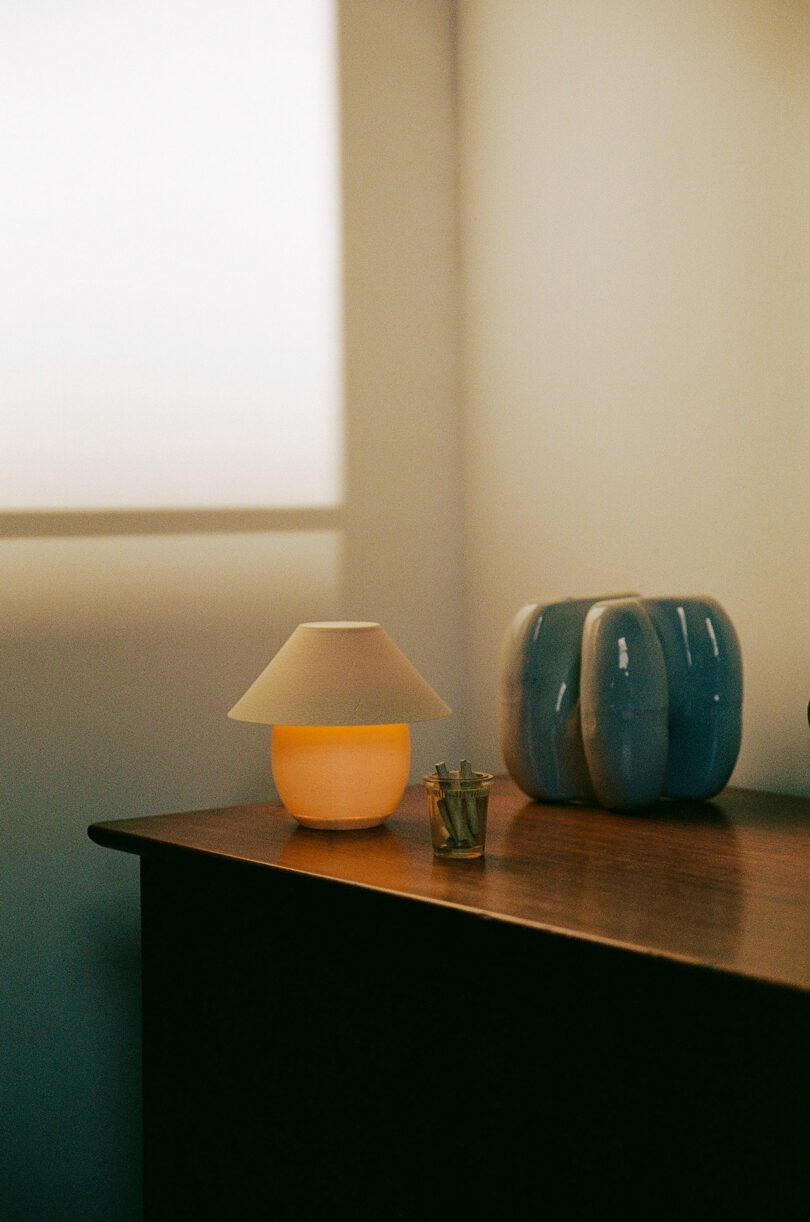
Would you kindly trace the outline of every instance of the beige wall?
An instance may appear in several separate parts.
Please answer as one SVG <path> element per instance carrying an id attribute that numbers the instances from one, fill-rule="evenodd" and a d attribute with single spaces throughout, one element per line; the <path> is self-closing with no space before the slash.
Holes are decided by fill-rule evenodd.
<path id="1" fill-rule="evenodd" d="M 810 406 L 808 402 L 810 311 L 810 6 L 776 0 L 688 3 L 684 0 L 502 0 L 459 3 L 461 155 L 460 202 L 463 280 L 469 638 L 468 655 L 477 661 L 470 707 L 475 754 L 497 768 L 495 682 L 499 638 L 514 612 L 527 601 L 630 589 L 652 594 L 711 593 L 724 604 L 740 633 L 745 667 L 744 738 L 735 783 L 810 794 L 807 702 L 810 697 Z"/>
<path id="2" fill-rule="evenodd" d="M 237 725 L 225 713 L 293 623 L 338 612 L 339 540 L 334 531 L 308 531 L 304 522 L 300 531 L 140 536 L 0 538 L 0 702 L 2 706 L 0 947 L 2 1031 L 9 1053 L 0 1068 L 7 1130 L 0 1155 L 3 1217 L 133 1222 L 139 1217 L 139 920 L 137 859 L 99 850 L 85 835 L 90 822 L 259 799 L 270 792 L 266 728 Z"/>
<path id="3" fill-rule="evenodd" d="M 344 278 L 347 475 L 345 583 L 345 613 L 381 621 L 417 667 L 455 710 L 451 719 L 411 727 L 414 780 L 441 758 L 455 759 L 463 748 L 465 704 L 463 509 L 459 401 L 454 62 L 454 4 L 444 0 L 345 0 L 340 4 L 344 211 Z"/>
<path id="4" fill-rule="evenodd" d="M 463 574 L 458 399 L 452 5 L 431 0 L 379 3 L 342 4 L 340 22 L 345 237 L 345 503 L 334 511 L 270 513 L 263 530 L 214 515 L 206 528 L 139 533 L 135 519 L 118 535 L 115 521 L 69 519 L 40 526 L 0 519 L 0 794 L 2 851 L 0 1000 L 4 1039 L 13 1052 L 0 1067 L 7 1124 L 0 1152 L 3 1217 L 57 1222 L 134 1222 L 139 1215 L 139 1120 L 138 861 L 100 849 L 85 836 L 91 821 L 258 800 L 271 794 L 267 728 L 231 722 L 225 713 L 298 623 L 305 619 L 377 618 L 452 707 L 461 710 Z M 452 719 L 413 727 L 413 779 L 432 765 L 437 754 L 458 755 L 462 736 L 459 710 Z"/>

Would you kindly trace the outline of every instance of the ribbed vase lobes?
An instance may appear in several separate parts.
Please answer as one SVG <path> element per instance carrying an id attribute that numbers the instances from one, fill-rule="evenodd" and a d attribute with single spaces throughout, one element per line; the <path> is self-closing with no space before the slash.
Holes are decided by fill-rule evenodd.
<path id="1" fill-rule="evenodd" d="M 587 615 L 582 640 L 581 709 L 584 750 L 596 798 L 600 804 L 613 809 L 625 809 L 652 804 L 662 793 L 667 759 L 668 701 L 667 677 L 663 652 L 651 620 L 639 598 L 597 603 Z"/>
<path id="2" fill-rule="evenodd" d="M 542 801 L 594 800 L 614 810 L 645 806 L 660 797 L 707 799 L 721 790 L 732 774 L 741 743 L 742 661 L 738 637 L 727 614 L 716 600 L 706 597 L 652 599 L 616 596 L 527 605 L 520 611 L 507 632 L 502 649 L 500 673 L 500 739 L 506 765 L 514 780 L 529 796 Z"/>

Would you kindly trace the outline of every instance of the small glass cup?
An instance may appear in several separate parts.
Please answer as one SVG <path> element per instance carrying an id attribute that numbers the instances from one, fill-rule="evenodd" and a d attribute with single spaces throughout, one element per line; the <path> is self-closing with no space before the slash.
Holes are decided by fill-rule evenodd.
<path id="1" fill-rule="evenodd" d="M 441 858 L 466 859 L 481 857 L 484 853 L 486 834 L 488 799 L 493 775 L 474 771 L 470 779 L 464 779 L 459 771 L 450 771 L 448 778 L 440 778 L 436 772 L 423 776 L 422 783 L 427 793 L 434 856 Z"/>

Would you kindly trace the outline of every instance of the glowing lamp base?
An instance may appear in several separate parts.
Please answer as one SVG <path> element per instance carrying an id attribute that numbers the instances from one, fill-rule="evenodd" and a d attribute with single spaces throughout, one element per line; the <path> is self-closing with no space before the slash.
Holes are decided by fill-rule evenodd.
<path id="1" fill-rule="evenodd" d="M 318 829 L 358 829 L 378 826 L 391 814 L 402 797 L 407 782 L 410 764 L 410 738 L 407 724 L 310 727 L 275 724 L 272 731 L 271 761 L 274 780 L 282 803 L 301 825 Z"/>

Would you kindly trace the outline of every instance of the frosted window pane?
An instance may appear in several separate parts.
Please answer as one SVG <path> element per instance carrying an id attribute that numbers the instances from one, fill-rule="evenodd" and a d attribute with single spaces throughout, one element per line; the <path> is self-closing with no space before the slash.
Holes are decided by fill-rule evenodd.
<path id="1" fill-rule="evenodd" d="M 335 26 L 331 0 L 122 0 L 3 0 L 0 20 L 0 509 L 283 507 L 332 505 L 341 499 L 339 228 Z"/>

